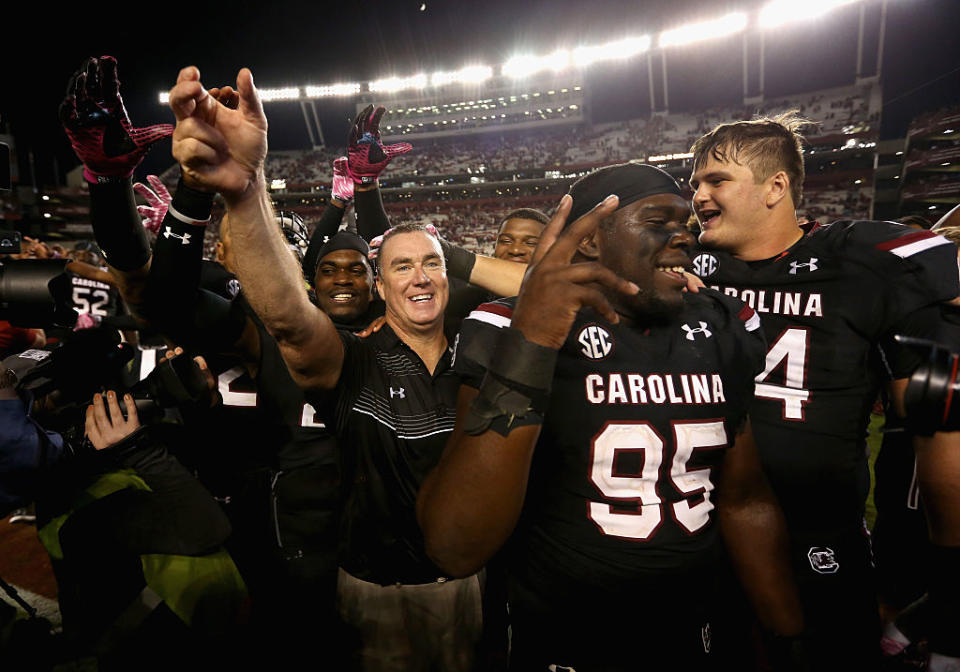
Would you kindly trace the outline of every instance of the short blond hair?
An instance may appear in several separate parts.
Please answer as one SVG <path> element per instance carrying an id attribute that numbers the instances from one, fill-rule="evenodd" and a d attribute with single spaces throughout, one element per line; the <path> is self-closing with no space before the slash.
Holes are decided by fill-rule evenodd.
<path id="1" fill-rule="evenodd" d="M 760 183 L 781 170 L 785 172 L 790 182 L 790 192 L 795 208 L 800 205 L 805 174 L 803 151 L 804 138 L 799 130 L 814 123 L 800 116 L 798 110 L 791 110 L 771 117 L 759 117 L 752 120 L 721 124 L 697 140 L 692 147 L 694 171 L 701 169 L 710 157 L 722 162 L 732 161 L 750 168 L 756 182 Z"/>

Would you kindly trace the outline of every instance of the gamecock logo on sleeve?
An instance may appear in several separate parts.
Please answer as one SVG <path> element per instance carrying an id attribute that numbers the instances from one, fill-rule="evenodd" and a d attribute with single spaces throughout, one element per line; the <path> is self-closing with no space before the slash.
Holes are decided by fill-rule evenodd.
<path id="1" fill-rule="evenodd" d="M 808 552 L 808 559 L 813 570 L 822 574 L 829 574 L 836 573 L 840 567 L 835 557 L 834 551 L 828 547 L 811 547 Z"/>

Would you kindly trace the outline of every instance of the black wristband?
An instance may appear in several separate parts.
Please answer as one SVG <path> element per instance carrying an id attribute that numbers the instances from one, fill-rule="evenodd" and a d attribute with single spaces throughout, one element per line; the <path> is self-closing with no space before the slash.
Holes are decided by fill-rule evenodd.
<path id="1" fill-rule="evenodd" d="M 548 394 L 551 388 L 552 381 L 558 355 L 558 351 L 526 340 L 522 332 L 512 327 L 505 327 L 500 330 L 495 351 L 488 369 L 499 377 L 511 381 L 531 390 L 540 391 Z"/>
<path id="2" fill-rule="evenodd" d="M 932 544 L 930 548 L 928 595 L 930 612 L 929 619 L 930 626 L 929 639 L 930 650 L 942 655 L 960 657 L 960 584 L 960 546 L 941 546 Z"/>
<path id="3" fill-rule="evenodd" d="M 126 272 L 140 269 L 149 261 L 151 254 L 150 246 L 138 212 L 130 178 L 118 178 L 108 181 L 89 184 L 91 203 L 91 221 L 95 237 L 108 263 L 117 270 Z"/>
<path id="4" fill-rule="evenodd" d="M 171 202 L 170 206 L 175 212 L 195 222 L 207 222 L 210 218 L 215 194 L 196 190 L 185 185 L 181 176 Z"/>
<path id="5" fill-rule="evenodd" d="M 485 375 L 477 395 L 471 403 L 464 425 L 464 431 L 469 435 L 480 435 L 489 429 L 506 436 L 516 427 L 529 425 L 542 424 L 543 418 L 542 410 L 535 409 L 535 400 L 524 390 L 518 389 L 508 381 L 504 381 L 488 371 Z"/>
<path id="6" fill-rule="evenodd" d="M 461 247 L 452 244 L 445 240 L 441 236 L 440 241 L 442 250 L 445 258 L 448 275 L 469 282 L 476 260 L 477 255 Z"/>
<path id="7" fill-rule="evenodd" d="M 541 424 L 548 402 L 558 351 L 527 341 L 518 329 L 505 328 L 501 330 L 492 362 L 481 384 L 479 393 L 472 403 L 465 424 L 466 434 L 477 435 L 491 429 L 505 436 L 515 427 L 534 424 Z"/>

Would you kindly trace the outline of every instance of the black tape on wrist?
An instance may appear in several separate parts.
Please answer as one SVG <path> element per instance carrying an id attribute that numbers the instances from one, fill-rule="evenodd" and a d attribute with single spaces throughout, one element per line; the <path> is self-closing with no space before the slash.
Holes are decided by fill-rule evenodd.
<path id="1" fill-rule="evenodd" d="M 960 546 L 948 546 L 930 545 L 929 584 L 930 631 L 929 636 L 930 650 L 942 655 L 960 657 L 960 580 Z"/>
<path id="2" fill-rule="evenodd" d="M 91 200 L 91 220 L 95 238 L 107 261 L 113 267 L 123 272 L 133 271 L 141 268 L 149 261 L 151 254 L 150 246 L 138 212 L 130 178 L 116 178 L 107 182 L 89 183 L 89 189 Z"/>
<path id="3" fill-rule="evenodd" d="M 465 432 L 470 435 L 478 435 L 490 429 L 506 437 L 515 427 L 542 424 L 549 397 L 558 351 L 525 340 L 521 331 L 511 328 L 505 328 L 501 332 L 491 364 L 481 384 L 478 396 L 472 402 L 465 423 Z"/>
<path id="4" fill-rule="evenodd" d="M 512 327 L 507 327 L 500 330 L 496 349 L 488 369 L 499 377 L 516 383 L 532 390 L 541 391 L 548 394 L 551 388 L 558 351 L 526 340 L 522 332 Z"/>
<path id="5" fill-rule="evenodd" d="M 441 238 L 441 246 L 445 258 L 448 275 L 469 282 L 471 274 L 476 262 L 476 254 L 455 245 Z"/>
<path id="6" fill-rule="evenodd" d="M 195 222 L 205 222 L 210 220 L 214 198 L 214 193 L 201 192 L 185 185 L 181 176 L 170 205 L 175 212 Z"/>

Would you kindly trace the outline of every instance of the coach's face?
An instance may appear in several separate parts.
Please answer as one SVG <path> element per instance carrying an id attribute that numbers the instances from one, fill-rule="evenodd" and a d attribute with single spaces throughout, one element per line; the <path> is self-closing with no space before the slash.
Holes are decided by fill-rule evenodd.
<path id="1" fill-rule="evenodd" d="M 436 238 L 424 232 L 414 231 L 393 234 L 384 239 L 380 252 L 380 272 L 377 282 L 378 290 L 386 305 L 386 315 L 390 325 L 405 331 L 421 333 L 436 328 L 442 328 L 444 311 L 447 305 L 449 289 L 441 248 Z"/>
<path id="2" fill-rule="evenodd" d="M 625 315 L 641 318 L 666 315 L 679 310 L 682 304 L 682 292 L 687 283 L 683 272 L 690 269 L 691 262 L 687 252 L 694 239 L 685 226 L 690 213 L 689 205 L 679 196 L 672 194 L 660 194 L 643 198 L 616 211 L 598 230 L 594 237 L 598 261 L 621 277 L 638 285 L 640 292 L 630 297 L 617 293 L 609 297 L 617 311 Z"/>
<path id="3" fill-rule="evenodd" d="M 366 312 L 372 297 L 372 272 L 365 256 L 360 251 L 349 249 L 342 249 L 327 253 L 319 262 L 314 280 L 315 290 L 319 307 L 337 322 L 352 322 Z"/>

